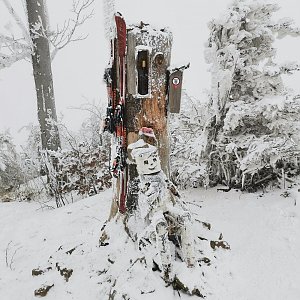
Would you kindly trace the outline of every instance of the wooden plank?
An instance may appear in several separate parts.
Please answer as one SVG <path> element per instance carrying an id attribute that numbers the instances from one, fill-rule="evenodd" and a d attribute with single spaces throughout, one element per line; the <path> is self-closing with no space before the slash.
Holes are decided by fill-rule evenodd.
<path id="1" fill-rule="evenodd" d="M 173 113 L 178 113 L 180 112 L 181 98 L 182 89 L 183 71 L 182 73 L 181 69 L 170 74 L 169 83 L 169 100 L 168 107 L 170 112 Z"/>
<path id="2" fill-rule="evenodd" d="M 136 41 L 135 37 L 133 33 L 129 31 L 128 33 L 127 42 L 127 67 L 126 71 L 127 79 L 127 90 L 128 94 L 133 95 L 137 94 L 136 93 L 136 70 L 135 53 Z"/>

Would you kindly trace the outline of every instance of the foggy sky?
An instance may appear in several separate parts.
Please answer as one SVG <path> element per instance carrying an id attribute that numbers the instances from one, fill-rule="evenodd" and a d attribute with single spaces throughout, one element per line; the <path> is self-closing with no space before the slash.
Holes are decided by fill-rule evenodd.
<path id="1" fill-rule="evenodd" d="M 204 100 L 205 96 L 204 90 L 209 89 L 210 83 L 210 78 L 207 72 L 208 67 L 204 62 L 203 52 L 205 43 L 208 36 L 207 22 L 214 17 L 218 17 L 231 1 L 227 0 L 150 0 L 116 0 L 117 10 L 121 12 L 128 23 L 137 23 L 141 21 L 160 27 L 168 27 L 172 30 L 174 38 L 171 64 L 186 62 L 192 63 L 190 69 L 185 71 L 184 78 L 184 87 L 191 96 Z M 71 45 L 64 49 L 58 54 L 53 63 L 53 73 L 56 102 L 58 116 L 63 116 L 63 120 L 70 129 L 77 130 L 85 117 L 87 113 L 72 109 L 69 107 L 77 107 L 89 101 L 106 105 L 106 89 L 102 79 L 103 71 L 108 61 L 109 50 L 104 35 L 102 8 L 102 0 L 95 0 L 95 16 L 81 28 L 81 33 L 88 33 L 89 37 L 85 40 Z M 11 67 L 0 71 L 0 131 L 10 128 L 17 144 L 24 142 L 26 131 L 18 132 L 22 127 L 30 123 L 37 123 L 36 98 L 31 63 L 22 60 Z M 300 38 L 286 38 L 277 42 L 278 52 L 277 61 L 294 60 L 300 61 Z M 64 19 L 70 17 L 71 0 L 48 0 L 48 7 L 51 27 L 55 28 L 57 23 L 62 24 Z M 299 12 L 300 4 L 298 0 L 282 0 L 278 1 L 282 8 L 277 17 L 291 16 L 296 22 L 300 27 L 300 19 Z M 13 27 L 13 21 L 7 13 L 3 4 L 0 0 L 0 33 Z M 294 76 L 286 78 L 287 85 L 294 87 L 300 94 L 300 73 Z M 23 9 L 23 0 L 10 0 L 20 16 L 25 20 Z"/>

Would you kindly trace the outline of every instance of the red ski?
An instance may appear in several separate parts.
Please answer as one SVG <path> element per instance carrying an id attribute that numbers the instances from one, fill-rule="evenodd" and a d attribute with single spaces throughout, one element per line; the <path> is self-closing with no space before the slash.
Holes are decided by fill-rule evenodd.
<path id="1" fill-rule="evenodd" d="M 111 41 L 111 60 L 109 68 L 106 69 L 105 78 L 107 84 L 109 103 L 105 125 L 105 129 L 109 131 L 115 135 L 117 143 L 117 155 L 114 160 L 112 174 L 120 180 L 118 182 L 119 186 L 119 210 L 122 214 L 126 212 L 127 175 L 126 156 L 126 127 L 124 121 L 125 94 L 126 76 L 125 72 L 126 60 L 126 43 L 127 45 L 126 36 L 127 35 L 126 28 L 126 24 L 123 18 L 120 14 L 115 14 L 116 32 L 116 38 Z"/>
<path id="2" fill-rule="evenodd" d="M 116 130 L 116 134 L 119 145 L 121 169 L 119 174 L 120 176 L 120 196 L 119 209 L 121 213 L 125 213 L 126 209 L 126 202 L 127 180 L 126 153 L 126 128 L 124 122 L 125 93 L 125 80 L 126 76 L 125 72 L 126 50 L 126 43 L 127 45 L 126 36 L 126 24 L 124 18 L 120 15 L 116 15 L 115 17 L 117 32 L 118 61 L 119 71 L 119 93 L 120 95 L 119 104 L 121 111 L 121 122 L 117 126 Z"/>

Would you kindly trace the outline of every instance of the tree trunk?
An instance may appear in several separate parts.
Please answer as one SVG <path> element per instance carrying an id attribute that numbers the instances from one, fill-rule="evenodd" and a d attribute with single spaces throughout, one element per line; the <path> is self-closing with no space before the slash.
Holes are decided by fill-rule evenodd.
<path id="1" fill-rule="evenodd" d="M 38 117 L 41 131 L 42 149 L 47 150 L 52 150 L 57 151 L 60 147 L 60 140 L 57 125 L 56 126 L 57 119 L 53 86 L 49 41 L 47 37 L 47 33 L 48 27 L 44 0 L 26 0 L 29 29 L 33 47 L 32 60 L 33 72 L 35 83 L 37 97 Z"/>

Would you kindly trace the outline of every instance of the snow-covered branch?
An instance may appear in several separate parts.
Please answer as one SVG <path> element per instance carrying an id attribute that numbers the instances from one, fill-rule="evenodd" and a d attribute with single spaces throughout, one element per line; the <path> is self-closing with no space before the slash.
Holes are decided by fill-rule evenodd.
<path id="1" fill-rule="evenodd" d="M 9 67 L 14 63 L 20 60 L 30 58 L 32 46 L 31 48 L 31 41 L 28 30 L 17 13 L 9 2 L 8 0 L 1 0 L 9 12 L 9 13 L 15 21 L 18 26 L 21 30 L 22 34 L 22 37 L 17 39 L 12 35 L 10 36 L 0 33 L 0 70 Z"/>
<path id="2" fill-rule="evenodd" d="M 20 18 L 17 13 L 9 2 L 8 0 L 0 0 L 3 2 L 10 14 L 13 18 L 21 30 L 24 38 L 28 45 L 31 45 L 31 40 L 29 32 L 27 28 Z"/>
<path id="3" fill-rule="evenodd" d="M 16 62 L 27 58 L 30 57 L 31 51 L 29 50 L 27 51 L 26 50 L 19 52 L 15 52 L 11 55 L 7 55 L 0 52 L 0 70 L 4 68 L 10 67 L 12 64 Z"/>
<path id="4" fill-rule="evenodd" d="M 94 2 L 94 0 L 74 0 L 71 11 L 74 16 L 66 21 L 64 23 L 62 27 L 57 26 L 56 31 L 50 34 L 49 39 L 51 43 L 54 48 L 53 52 L 51 54 L 51 60 L 53 60 L 56 55 L 58 51 L 62 49 L 70 43 L 86 39 L 88 35 L 77 35 L 78 28 L 82 25 L 89 19 L 93 16 L 95 10 L 88 10 Z"/>
<path id="5" fill-rule="evenodd" d="M 279 20 L 275 23 L 270 25 L 269 27 L 274 31 L 277 32 L 277 36 L 279 39 L 283 38 L 287 36 L 291 36 L 296 37 L 300 35 L 300 28 L 295 26 L 294 23 L 295 23 L 293 19 L 286 17 Z"/>
<path id="6" fill-rule="evenodd" d="M 295 62 L 286 62 L 280 65 L 280 67 L 281 73 L 286 74 L 293 74 L 294 71 L 300 71 L 300 67 L 299 63 Z"/>
<path id="7" fill-rule="evenodd" d="M 23 59 L 30 58 L 31 52 L 31 47 L 22 39 L 17 40 L 12 37 L 7 36 L 3 35 L 0 34 L 0 70 L 4 68 L 10 67 L 12 64 L 18 61 Z"/>

